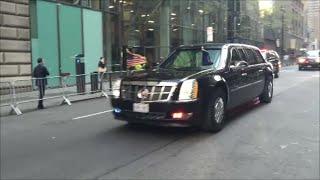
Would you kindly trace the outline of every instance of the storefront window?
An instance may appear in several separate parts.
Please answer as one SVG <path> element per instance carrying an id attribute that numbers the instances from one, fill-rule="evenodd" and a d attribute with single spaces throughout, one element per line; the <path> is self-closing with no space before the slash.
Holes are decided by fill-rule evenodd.
<path id="1" fill-rule="evenodd" d="M 226 2 L 215 0 L 155 0 L 151 1 L 141 0 L 127 0 L 126 3 L 121 3 L 122 9 L 123 31 L 124 33 L 123 42 L 125 46 L 142 49 L 149 62 L 157 62 L 161 59 L 165 58 L 172 50 L 181 45 L 186 45 L 203 43 L 207 42 L 207 31 L 208 27 L 212 29 L 212 40 L 209 42 L 223 42 L 226 35 L 226 22 L 224 21 L 226 14 Z"/>

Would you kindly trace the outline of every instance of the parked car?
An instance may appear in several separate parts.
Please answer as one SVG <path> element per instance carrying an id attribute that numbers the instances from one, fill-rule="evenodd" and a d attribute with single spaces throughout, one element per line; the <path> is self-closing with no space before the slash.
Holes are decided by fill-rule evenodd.
<path id="1" fill-rule="evenodd" d="M 115 119 L 124 120 L 132 124 L 139 123 L 165 125 L 196 126 L 212 132 L 217 132 L 223 128 L 226 110 L 236 107 L 257 97 L 260 97 L 260 101 L 267 103 L 271 102 L 273 95 L 273 82 L 272 65 L 265 61 L 257 47 L 243 44 L 202 44 L 204 45 L 182 46 L 178 48 L 163 62 L 155 69 L 141 72 L 137 72 L 125 77 L 117 82 L 119 90 L 111 100 L 114 110 L 113 112 Z"/>
<path id="2" fill-rule="evenodd" d="M 314 68 L 316 68 L 320 69 L 320 50 L 310 50 L 312 51 L 308 51 L 302 55 L 302 56 L 298 58 L 298 64 L 299 70 Z"/>
<path id="3" fill-rule="evenodd" d="M 269 50 L 263 49 L 262 51 L 261 49 L 262 56 L 269 62 L 273 65 L 273 70 L 274 76 L 275 78 L 279 78 L 280 71 L 281 65 L 281 61 L 279 56 L 277 52 L 273 50 Z"/>

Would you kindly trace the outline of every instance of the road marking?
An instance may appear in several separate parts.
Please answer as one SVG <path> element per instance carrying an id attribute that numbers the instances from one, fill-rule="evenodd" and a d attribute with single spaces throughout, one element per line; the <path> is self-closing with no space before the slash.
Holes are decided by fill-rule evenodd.
<path id="1" fill-rule="evenodd" d="M 282 69 L 284 70 L 280 70 L 280 72 L 297 72 L 297 70 L 295 69 Z"/>
<path id="2" fill-rule="evenodd" d="M 104 111 L 95 113 L 82 116 L 73 118 L 72 120 L 75 120 L 85 118 L 94 116 L 99 115 L 105 113 L 111 112 L 114 110 L 106 110 L 108 111 Z"/>

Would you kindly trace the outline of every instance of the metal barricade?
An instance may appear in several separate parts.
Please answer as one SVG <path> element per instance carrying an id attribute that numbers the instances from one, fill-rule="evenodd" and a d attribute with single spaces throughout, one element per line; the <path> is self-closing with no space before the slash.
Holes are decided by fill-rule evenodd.
<path id="1" fill-rule="evenodd" d="M 9 106 L 13 103 L 12 100 L 12 86 L 11 82 L 0 82 L 0 107 Z"/>
<path id="2" fill-rule="evenodd" d="M 115 83 L 119 82 L 117 81 L 121 79 L 122 79 L 123 76 L 127 74 L 127 71 L 115 71 L 111 72 L 107 72 L 102 75 L 100 81 L 102 85 L 102 91 L 106 97 L 107 96 L 113 95 L 113 91 L 115 90 L 119 90 L 120 87 L 115 87 Z"/>
<path id="3" fill-rule="evenodd" d="M 90 74 L 72 75 L 57 76 L 42 78 L 32 78 L 24 80 L 17 80 L 10 82 L 0 82 L 1 84 L 0 92 L 1 100 L 0 106 L 10 106 L 12 110 L 18 115 L 22 114 L 18 106 L 22 104 L 29 103 L 36 103 L 41 100 L 57 99 L 61 99 L 63 103 L 68 103 L 66 104 L 71 105 L 69 98 L 72 96 L 80 96 L 82 95 L 100 93 L 107 98 L 112 95 L 115 90 L 115 83 L 125 75 L 128 71 L 115 71 L 113 72 L 107 72 L 102 74 L 95 72 Z"/>
<path id="4" fill-rule="evenodd" d="M 68 100 L 64 94 L 65 88 L 63 82 L 63 78 L 65 77 L 59 76 L 52 76 L 54 77 L 38 78 L 33 78 L 25 80 L 17 80 L 12 82 L 12 101 L 13 109 L 16 113 L 17 115 L 22 114 L 19 108 L 18 109 L 18 105 L 26 103 L 37 102 L 50 99 L 56 99 L 60 98 L 61 99 L 69 105 L 71 105 L 70 101 Z"/>
<path id="5" fill-rule="evenodd" d="M 68 76 L 62 80 L 65 85 L 65 96 L 67 97 L 72 96 L 89 94 L 100 93 L 101 91 L 99 87 L 99 74 L 95 72 L 90 74 L 72 75 Z"/>

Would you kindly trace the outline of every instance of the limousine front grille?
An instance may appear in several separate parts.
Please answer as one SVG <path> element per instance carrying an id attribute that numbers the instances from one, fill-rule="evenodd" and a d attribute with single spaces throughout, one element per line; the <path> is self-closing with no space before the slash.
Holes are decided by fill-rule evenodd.
<path id="1" fill-rule="evenodd" d="M 131 100 L 139 102 L 141 101 L 146 102 L 151 101 L 149 102 L 158 101 L 166 101 L 170 100 L 171 96 L 172 96 L 177 84 L 173 82 L 146 82 L 134 81 L 136 82 L 130 81 L 126 81 L 128 82 L 122 82 L 121 89 L 121 97 L 126 100 Z"/>

